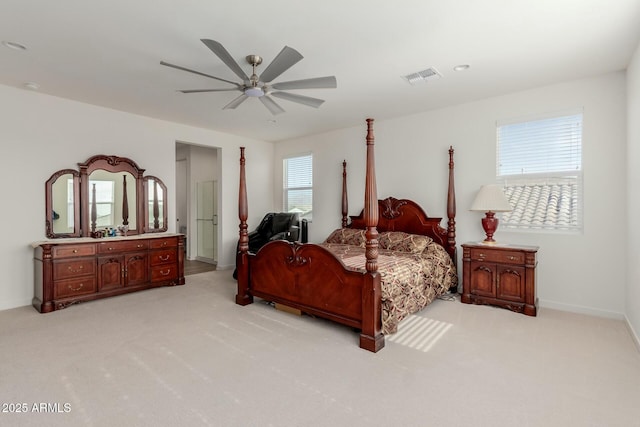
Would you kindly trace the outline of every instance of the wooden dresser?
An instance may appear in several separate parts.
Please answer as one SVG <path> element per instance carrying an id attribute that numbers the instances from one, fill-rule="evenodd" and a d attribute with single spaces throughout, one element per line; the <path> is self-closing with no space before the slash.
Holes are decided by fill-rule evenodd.
<path id="1" fill-rule="evenodd" d="M 463 292 L 461 298 L 462 303 L 487 304 L 499 306 L 521 313 L 535 317 L 537 313 L 536 279 L 535 272 L 537 262 L 536 258 L 538 246 L 528 246 L 474 243 L 467 243 L 462 245 L 463 251 Z"/>
<path id="2" fill-rule="evenodd" d="M 182 234 L 161 233 L 157 234 L 151 233 L 125 237 L 57 239 L 34 243 L 34 274 L 35 284 L 33 305 L 39 312 L 44 313 L 65 308 L 71 304 L 162 286 L 183 285 L 185 281 L 184 274 L 184 238 Z"/>

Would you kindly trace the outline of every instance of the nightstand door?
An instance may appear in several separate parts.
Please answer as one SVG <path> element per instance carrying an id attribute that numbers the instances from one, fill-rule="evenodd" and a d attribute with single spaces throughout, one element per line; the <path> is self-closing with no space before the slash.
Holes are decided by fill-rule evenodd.
<path id="1" fill-rule="evenodd" d="M 506 265 L 497 265 L 497 282 L 496 297 L 500 299 L 518 302 L 525 302 L 525 267 Z"/>
<path id="2" fill-rule="evenodd" d="M 470 292 L 475 295 L 491 297 L 495 298 L 496 294 L 496 285 L 497 281 L 495 264 L 488 264 L 483 262 L 479 262 L 471 261 Z"/>

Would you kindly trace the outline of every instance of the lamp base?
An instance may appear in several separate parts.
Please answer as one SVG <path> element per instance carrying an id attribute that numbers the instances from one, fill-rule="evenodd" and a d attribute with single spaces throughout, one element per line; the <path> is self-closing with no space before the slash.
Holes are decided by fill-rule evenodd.
<path id="1" fill-rule="evenodd" d="M 485 244 L 494 244 L 497 242 L 492 238 L 498 226 L 498 218 L 495 218 L 495 213 L 491 211 L 487 211 L 484 218 L 482 218 L 482 225 L 484 230 L 486 234 L 486 239 L 482 242 Z"/>

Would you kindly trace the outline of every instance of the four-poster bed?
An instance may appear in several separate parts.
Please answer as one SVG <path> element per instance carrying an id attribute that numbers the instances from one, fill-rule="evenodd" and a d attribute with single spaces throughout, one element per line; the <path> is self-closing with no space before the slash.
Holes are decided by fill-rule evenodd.
<path id="1" fill-rule="evenodd" d="M 374 151 L 373 119 L 367 119 L 367 152 L 364 208 L 360 215 L 347 219 L 346 162 L 343 162 L 342 229 L 335 230 L 323 244 L 303 244 L 280 241 L 270 242 L 254 254 L 248 251 L 247 219 L 248 215 L 244 147 L 241 146 L 239 196 L 239 241 L 237 257 L 238 292 L 236 296 L 236 304 L 248 305 L 257 297 L 294 308 L 306 313 L 338 322 L 360 330 L 360 347 L 375 352 L 384 347 L 384 333 L 393 333 L 402 318 L 424 307 L 439 295 L 457 289 L 455 226 L 455 194 L 453 182 L 453 149 L 449 149 L 449 178 L 447 204 L 448 229 L 440 227 L 441 218 L 431 218 L 412 200 L 390 198 L 377 200 Z"/>

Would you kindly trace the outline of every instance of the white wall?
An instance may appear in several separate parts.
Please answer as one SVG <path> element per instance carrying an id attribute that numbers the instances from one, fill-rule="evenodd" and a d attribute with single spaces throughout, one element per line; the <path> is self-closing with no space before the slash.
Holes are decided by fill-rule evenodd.
<path id="1" fill-rule="evenodd" d="M 411 198 L 423 206 L 429 215 L 446 217 L 447 151 L 450 144 L 455 148 L 457 207 L 457 240 L 459 244 L 484 237 L 480 222 L 482 214 L 467 211 L 480 185 L 495 181 L 496 120 L 584 107 L 583 152 L 584 180 L 584 231 L 583 235 L 521 233 L 498 231 L 495 236 L 498 241 L 540 246 L 538 270 L 538 295 L 541 306 L 622 318 L 625 308 L 626 189 L 625 182 L 626 118 L 625 73 L 619 72 L 589 79 L 564 83 L 396 119 L 375 122 L 377 184 L 379 197 Z M 310 241 L 320 241 L 340 224 L 341 160 L 348 160 L 350 215 L 358 214 L 363 207 L 365 138 L 366 128 L 364 114 L 361 125 L 354 128 L 277 143 L 275 150 L 274 190 L 277 198 L 281 191 L 281 157 L 297 152 L 312 151 L 314 155 L 314 220 L 310 227 Z"/>
<path id="2" fill-rule="evenodd" d="M 627 149 L 627 171 L 628 223 L 628 249 L 626 258 L 628 267 L 626 301 L 626 314 L 628 322 L 635 336 L 636 342 L 640 348 L 640 221 L 640 120 L 640 61 L 640 45 L 639 45 L 627 70 L 627 130 L 628 134 Z"/>
<path id="3" fill-rule="evenodd" d="M 272 209 L 273 193 L 271 167 L 273 160 L 273 144 L 208 130 L 157 120 L 0 85 L 0 151 L 3 164 L 0 180 L 6 183 L 3 187 L 3 205 L 0 211 L 0 222 L 3 226 L 0 248 L 0 271 L 4 272 L 0 293 L 0 310 L 30 304 L 33 296 L 33 252 L 29 243 L 45 239 L 45 217 L 44 182 L 58 169 L 77 168 L 77 164 L 96 154 L 116 155 L 130 158 L 146 169 L 145 173 L 159 177 L 167 185 L 168 197 L 169 231 L 175 231 L 175 141 L 187 141 L 195 144 L 221 148 L 221 193 L 225 201 L 220 219 L 222 238 L 219 263 L 220 268 L 231 267 L 235 262 L 235 249 L 238 233 L 237 201 L 238 195 L 239 147 L 244 145 L 254 158 L 264 158 L 269 168 L 247 169 L 247 180 L 251 190 L 251 202 L 255 211 L 264 212 Z M 250 225 L 257 225 L 259 218 L 250 217 Z"/>

